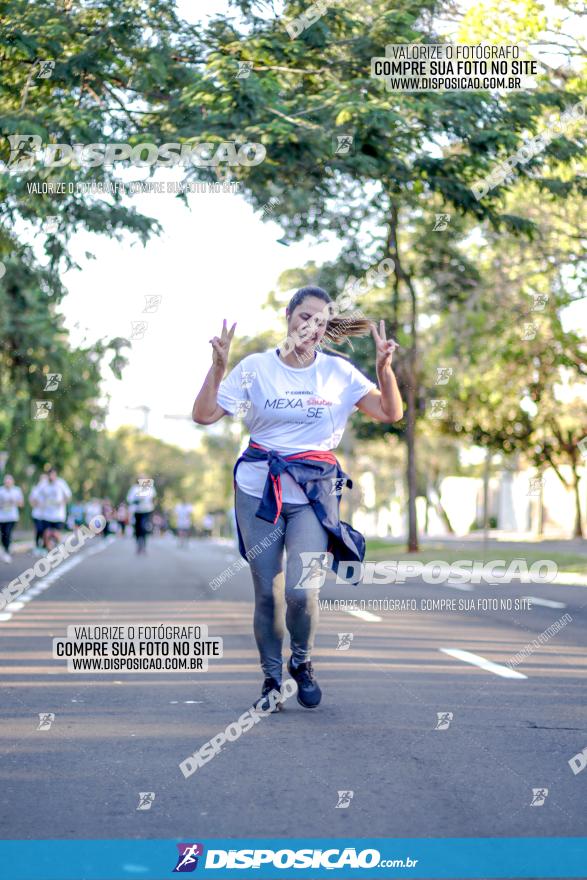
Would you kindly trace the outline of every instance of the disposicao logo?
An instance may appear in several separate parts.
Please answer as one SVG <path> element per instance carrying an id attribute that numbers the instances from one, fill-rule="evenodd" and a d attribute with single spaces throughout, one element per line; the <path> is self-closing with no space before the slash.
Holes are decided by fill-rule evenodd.
<path id="1" fill-rule="evenodd" d="M 197 866 L 198 862 L 198 857 L 203 855 L 204 849 L 203 844 L 199 843 L 181 843 L 177 845 L 179 853 L 177 863 L 172 872 L 193 872 Z"/>

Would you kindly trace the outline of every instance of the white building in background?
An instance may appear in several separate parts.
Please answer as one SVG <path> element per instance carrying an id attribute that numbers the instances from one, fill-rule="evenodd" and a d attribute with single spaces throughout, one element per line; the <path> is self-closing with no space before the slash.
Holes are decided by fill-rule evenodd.
<path id="1" fill-rule="evenodd" d="M 573 536 L 575 520 L 575 496 L 573 488 L 565 488 L 553 468 L 543 471 L 541 479 L 537 470 L 530 470 L 512 475 L 504 493 L 503 474 L 499 486 L 498 528 L 538 535 L 542 531 L 543 536 Z M 579 468 L 579 494 L 581 506 L 583 533 L 587 536 L 587 465 Z M 570 466 L 563 465 L 558 468 L 570 487 L 572 487 L 572 474 Z"/>
<path id="2" fill-rule="evenodd" d="M 527 538 L 534 536 L 569 538 L 574 536 L 575 498 L 573 488 L 566 489 L 552 468 L 543 471 L 541 481 L 536 470 L 532 468 L 519 470 L 502 468 L 498 473 L 493 473 L 489 480 L 488 497 L 489 518 L 496 522 L 498 531 Z M 387 506 L 375 508 L 375 479 L 373 473 L 365 473 L 359 479 L 363 495 L 362 506 L 353 514 L 353 525 L 368 536 L 405 538 L 408 529 L 407 500 L 403 483 L 398 480 L 397 493 Z M 453 527 L 456 536 L 464 536 L 483 525 L 483 479 L 470 477 L 448 476 L 441 481 L 440 501 Z M 426 516 L 426 498 L 418 497 L 416 502 L 419 533 L 434 537 L 442 537 L 449 534 L 446 524 L 432 506 L 428 506 L 428 529 L 424 531 Z M 583 533 L 587 537 L 587 465 L 580 467 L 579 493 L 581 500 Z M 569 466 L 561 466 L 559 469 L 571 487 L 572 474 Z"/>

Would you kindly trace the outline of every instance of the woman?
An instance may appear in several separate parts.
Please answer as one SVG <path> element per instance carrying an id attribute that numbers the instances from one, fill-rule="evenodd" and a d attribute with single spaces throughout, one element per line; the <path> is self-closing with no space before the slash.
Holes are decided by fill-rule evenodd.
<path id="1" fill-rule="evenodd" d="M 16 485 L 13 477 L 7 474 L 4 478 L 3 486 L 0 486 L 0 532 L 3 551 L 3 558 L 6 563 L 10 563 L 12 559 L 10 554 L 10 550 L 12 531 L 19 517 L 19 508 L 22 508 L 24 504 L 23 494 L 20 488 Z"/>
<path id="2" fill-rule="evenodd" d="M 48 479 L 46 474 L 42 473 L 39 478 L 38 482 L 31 490 L 28 497 L 29 502 L 31 506 L 31 515 L 33 522 L 35 533 L 35 545 L 33 549 L 33 555 L 42 556 L 46 553 L 43 543 L 44 521 L 44 516 L 41 498 L 40 491 Z"/>
<path id="3" fill-rule="evenodd" d="M 111 527 L 113 532 L 117 526 L 112 527 L 115 522 L 115 511 L 110 499 L 107 498 L 102 500 L 101 513 L 105 520 L 104 528 L 102 534 L 103 538 L 108 537 L 111 533 Z"/>
<path id="4" fill-rule="evenodd" d="M 266 711 L 271 705 L 267 696 L 282 684 L 282 644 L 286 625 L 290 635 L 292 653 L 287 666 L 298 687 L 297 701 L 306 708 L 316 708 L 322 695 L 312 669 L 311 654 L 319 612 L 318 591 L 306 582 L 312 560 L 329 557 L 336 562 L 346 559 L 363 560 L 365 544 L 364 537 L 338 518 L 341 486 L 350 483 L 331 451 L 339 445 L 347 419 L 356 408 L 376 421 L 393 422 L 403 418 L 403 406 L 391 364 L 395 341 L 386 339 L 383 320 L 379 329 L 365 319 L 331 317 L 331 297 L 321 288 L 307 287 L 297 291 L 286 308 L 288 339 L 284 347 L 246 356 L 223 381 L 235 325 L 228 331 L 224 320 L 221 336 L 212 338 L 213 364 L 194 403 L 192 416 L 196 423 L 210 425 L 226 415 L 240 415 L 251 434 L 251 443 L 235 464 L 235 506 L 240 554 L 249 558 L 255 593 L 254 631 L 265 680 L 256 706 Z M 370 329 L 376 344 L 376 367 L 379 389 L 346 359 L 314 350 L 324 339 L 336 343 L 351 335 L 365 335 Z M 283 571 L 284 547 L 287 553 L 285 577 Z"/>
<path id="5" fill-rule="evenodd" d="M 125 537 L 126 527 L 129 521 L 129 511 L 127 506 L 124 501 L 119 504 L 117 511 L 117 519 L 121 536 L 121 537 Z"/>
<path id="6" fill-rule="evenodd" d="M 49 551 L 59 544 L 61 539 L 60 532 L 65 526 L 67 515 L 67 503 L 72 499 L 72 492 L 64 478 L 59 477 L 56 469 L 52 467 L 47 470 L 47 480 L 38 487 L 37 495 L 43 512 L 43 542 L 46 550 Z"/>
<path id="7" fill-rule="evenodd" d="M 154 501 L 157 493 L 152 480 L 143 475 L 139 475 L 135 484 L 130 488 L 126 500 L 130 510 L 134 516 L 134 531 L 136 542 L 136 554 L 145 554 L 147 537 L 152 528 L 151 520 L 155 505 Z"/>

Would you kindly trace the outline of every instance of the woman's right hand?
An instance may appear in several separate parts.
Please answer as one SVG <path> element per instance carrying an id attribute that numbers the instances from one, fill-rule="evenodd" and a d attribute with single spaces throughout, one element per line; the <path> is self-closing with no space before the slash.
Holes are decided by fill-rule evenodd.
<path id="1" fill-rule="evenodd" d="M 227 366 L 230 347 L 234 334 L 236 321 L 228 332 L 227 325 L 226 319 L 224 319 L 220 338 L 217 335 L 210 340 L 213 348 L 213 366 L 224 374 Z"/>

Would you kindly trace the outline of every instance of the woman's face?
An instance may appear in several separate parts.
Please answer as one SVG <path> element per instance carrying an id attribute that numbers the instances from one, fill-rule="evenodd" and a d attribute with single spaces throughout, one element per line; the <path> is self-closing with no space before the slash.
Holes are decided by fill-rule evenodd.
<path id="1" fill-rule="evenodd" d="M 327 323 L 327 303 L 318 297 L 308 296 L 300 303 L 288 317 L 288 334 L 294 341 L 296 351 L 301 355 L 310 353 L 322 340 L 326 331 Z"/>

